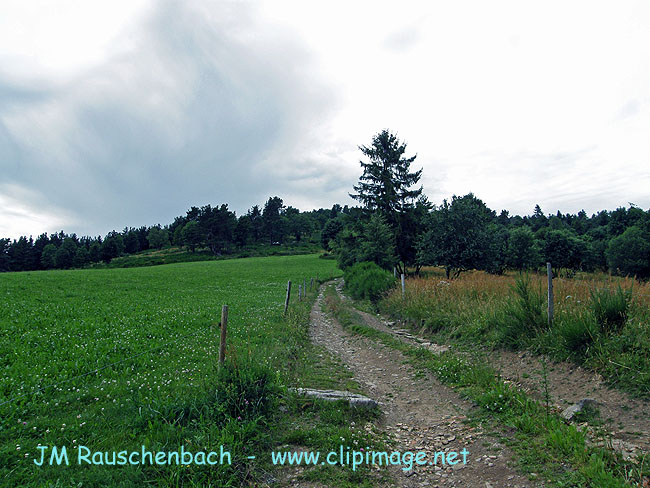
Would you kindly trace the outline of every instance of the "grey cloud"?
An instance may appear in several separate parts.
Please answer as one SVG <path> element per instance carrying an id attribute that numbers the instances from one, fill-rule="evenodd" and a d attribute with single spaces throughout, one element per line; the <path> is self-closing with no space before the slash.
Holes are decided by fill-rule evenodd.
<path id="1" fill-rule="evenodd" d="M 18 170 L 18 164 L 20 160 L 20 149 L 14 140 L 3 121 L 0 118 L 0 163 L 2 166 L 2 171 L 5 172 L 16 173 Z"/>
<path id="2" fill-rule="evenodd" d="M 61 127 L 44 126 L 45 140 L 55 140 L 57 148 L 26 144 L 26 138 L 15 138 L 0 124 L 0 154 L 5 162 L 21 160 L 21 171 L 9 165 L 0 178 L 0 183 L 22 184 L 42 193 L 49 205 L 72 210 L 81 224 L 74 231 L 81 233 L 104 233 L 113 228 L 170 221 L 192 205 L 227 203 L 240 212 L 276 193 L 286 199 L 288 191 L 302 193 L 295 198 L 308 202 L 313 185 L 300 185 L 301 180 L 313 181 L 317 174 L 313 171 L 295 172 L 290 180 L 282 177 L 302 162 L 290 141 L 324 121 L 335 100 L 328 88 L 315 81 L 309 58 L 289 36 L 256 24 L 245 6 L 230 5 L 224 15 L 202 12 L 187 4 L 166 3 L 149 20 L 137 50 L 87 74 L 54 92 L 43 92 L 33 97 L 11 98 L 29 112 L 38 112 L 43 103 L 52 103 L 60 110 Z M 228 20 L 237 18 L 237 28 Z"/>
<path id="3" fill-rule="evenodd" d="M 16 80 L 12 80 L 9 74 L 0 72 L 0 109 L 11 107 L 24 103 L 31 103 L 45 100 L 53 93 L 51 89 L 42 83 L 32 83 L 23 85 L 19 84 Z"/>

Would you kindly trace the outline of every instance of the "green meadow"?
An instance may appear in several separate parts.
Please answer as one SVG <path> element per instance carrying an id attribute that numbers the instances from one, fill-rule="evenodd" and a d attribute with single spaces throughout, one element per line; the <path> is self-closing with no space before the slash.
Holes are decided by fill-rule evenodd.
<path id="1" fill-rule="evenodd" d="M 298 282 L 339 275 L 334 262 L 314 255 L 303 255 L 173 264 L 143 268 L 5 273 L 0 278 L 0 486 L 131 486 L 149 484 L 167 486 L 233 486 L 260 475 L 246 458 L 261 453 L 280 440 L 272 425 L 276 421 L 278 390 L 303 382 L 295 370 L 312 367 L 309 383 L 331 383 L 335 364 L 319 372 L 305 358 L 307 319 L 311 299 L 297 303 Z M 143 444 L 151 451 L 164 450 L 218 451 L 223 444 L 231 454 L 232 464 L 211 466 L 125 466 L 77 465 L 78 445 L 104 452 L 140 450 Z M 217 368 L 221 306 L 229 305 L 227 366 Z M 40 459 L 39 446 L 66 446 L 71 466 L 48 465 L 50 452 L 46 450 L 46 462 L 40 467 L 33 462 Z M 282 315 L 288 279 L 295 284 L 288 318 Z M 291 416 L 293 406 L 280 408 Z"/>

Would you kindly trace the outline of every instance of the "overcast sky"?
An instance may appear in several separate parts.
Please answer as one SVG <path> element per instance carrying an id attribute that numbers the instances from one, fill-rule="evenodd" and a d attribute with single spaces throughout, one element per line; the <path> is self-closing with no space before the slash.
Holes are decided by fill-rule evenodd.
<path id="1" fill-rule="evenodd" d="M 369 145 L 373 135 L 387 127 L 408 144 L 407 155 L 417 154 L 414 169 L 424 168 L 422 182 L 431 203 L 472 191 L 494 209 L 529 215 L 537 202 L 546 213 L 608 210 L 631 203 L 650 208 L 650 2 L 543 1 L 369 2 L 251 2 L 112 0 L 3 0 L 0 4 L 0 238 L 62 230 L 95 236 L 126 227 L 168 223 L 194 205 L 228 203 L 238 214 L 276 194 L 301 210 L 355 203 L 348 196 L 361 173 L 359 145 Z"/>

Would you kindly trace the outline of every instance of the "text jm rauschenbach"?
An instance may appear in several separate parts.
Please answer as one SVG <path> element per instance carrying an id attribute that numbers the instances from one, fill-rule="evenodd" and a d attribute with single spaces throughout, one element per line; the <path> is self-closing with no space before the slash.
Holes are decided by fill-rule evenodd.
<path id="1" fill-rule="evenodd" d="M 350 465 L 354 471 L 359 465 L 401 465 L 405 471 L 411 470 L 414 465 L 444 465 L 467 464 L 468 451 L 464 447 L 460 452 L 452 451 L 441 451 L 434 454 L 432 459 L 428 459 L 427 452 L 393 452 L 366 450 L 353 450 L 348 446 L 345 450 L 342 444 L 339 449 L 325 453 L 297 451 L 280 451 L 271 453 L 272 463 L 278 465 Z M 143 445 L 140 450 L 104 451 L 93 451 L 88 447 L 81 445 L 77 447 L 76 460 L 78 465 L 155 465 L 230 465 L 232 461 L 231 454 L 221 444 L 219 451 L 199 452 L 187 451 L 183 445 L 177 451 L 150 451 Z M 41 457 L 33 461 L 38 467 L 44 464 L 55 465 L 71 465 L 66 446 L 59 447 L 37 446 Z M 256 456 L 247 456 L 251 461 Z M 48 457 L 47 449 L 52 449 Z"/>

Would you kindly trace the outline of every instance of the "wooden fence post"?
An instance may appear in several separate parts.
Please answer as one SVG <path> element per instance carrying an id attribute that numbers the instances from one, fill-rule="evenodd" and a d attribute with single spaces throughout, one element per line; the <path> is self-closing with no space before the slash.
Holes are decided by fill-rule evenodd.
<path id="1" fill-rule="evenodd" d="M 307 296 L 306 295 L 307 288 L 306 287 L 306 278 L 303 278 L 303 297 Z"/>
<path id="2" fill-rule="evenodd" d="M 314 279 L 312 276 L 310 283 L 310 292 L 313 288 L 314 284 Z"/>
<path id="3" fill-rule="evenodd" d="M 302 301 L 302 285 L 299 284 L 299 297 L 298 295 L 299 301 Z"/>
<path id="4" fill-rule="evenodd" d="M 221 366 L 224 364 L 226 352 L 226 338 L 228 315 L 228 306 L 224 304 L 222 308 L 221 319 L 220 347 L 219 350 L 219 365 Z"/>
<path id="5" fill-rule="evenodd" d="M 401 277 L 401 281 L 402 299 L 406 298 L 405 297 L 405 276 L 402 272 Z"/>
<path id="6" fill-rule="evenodd" d="M 284 314 L 286 315 L 288 309 L 290 296 L 291 288 L 291 282 L 289 279 L 288 283 L 284 309 Z"/>
<path id="7" fill-rule="evenodd" d="M 554 306 L 553 283 L 553 276 L 551 263 L 547 261 L 547 270 L 548 292 L 548 307 L 547 311 L 548 319 L 548 326 L 551 327 L 553 322 L 554 314 Z"/>

